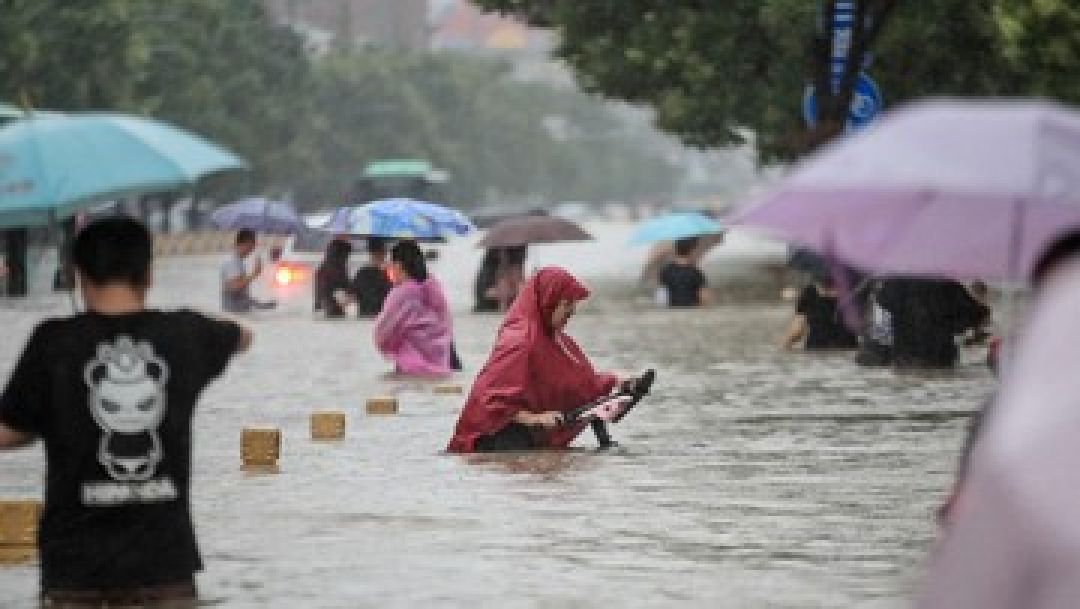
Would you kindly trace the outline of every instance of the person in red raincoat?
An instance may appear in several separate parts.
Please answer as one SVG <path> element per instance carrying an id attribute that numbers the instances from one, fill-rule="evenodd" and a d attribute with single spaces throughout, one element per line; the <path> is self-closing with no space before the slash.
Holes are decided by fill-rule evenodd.
<path id="1" fill-rule="evenodd" d="M 561 414 L 610 393 L 621 381 L 615 375 L 598 373 L 576 343 L 564 331 L 567 322 L 574 313 L 576 305 L 590 293 L 578 280 L 561 268 L 547 267 L 540 270 L 524 285 L 508 311 L 500 327 L 496 343 L 486 363 L 479 372 L 459 419 L 447 450 L 457 453 L 554 448 L 566 447 L 587 424 L 561 425 Z M 602 447 L 613 445 L 602 422 L 597 421 L 592 426 Z"/>

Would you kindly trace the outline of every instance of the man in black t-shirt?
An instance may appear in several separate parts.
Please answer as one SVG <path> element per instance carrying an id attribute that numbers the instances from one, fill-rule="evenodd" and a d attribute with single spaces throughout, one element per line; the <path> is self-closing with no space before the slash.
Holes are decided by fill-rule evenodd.
<path id="1" fill-rule="evenodd" d="M 698 238 L 688 238 L 674 242 L 676 259 L 662 268 L 659 273 L 659 282 L 666 296 L 666 304 L 671 307 L 696 307 L 710 302 L 711 296 L 707 286 L 707 280 L 703 272 L 694 265 L 690 258 L 698 244 Z"/>
<path id="2" fill-rule="evenodd" d="M 165 312 L 145 309 L 152 254 L 151 238 L 144 226 L 128 218 L 109 218 L 92 223 L 77 235 L 71 251 L 88 311 L 71 317 L 44 321 L 35 328 L 0 398 L 0 449 L 27 445 L 40 435 L 47 455 L 46 499 L 38 534 L 43 606 L 196 606 L 193 574 L 202 568 L 189 510 L 190 426 L 195 404 L 202 389 L 223 371 L 232 355 L 249 347 L 252 335 L 234 322 L 218 321 L 190 311 Z"/>

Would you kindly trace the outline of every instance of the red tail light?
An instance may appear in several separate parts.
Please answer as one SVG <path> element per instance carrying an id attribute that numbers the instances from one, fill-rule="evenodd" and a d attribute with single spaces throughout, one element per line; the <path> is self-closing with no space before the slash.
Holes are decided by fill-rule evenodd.
<path id="1" fill-rule="evenodd" d="M 307 275 L 306 269 L 299 267 L 286 264 L 279 264 L 275 270 L 273 275 L 274 283 L 279 286 L 284 287 L 292 285 L 306 281 Z"/>
<path id="2" fill-rule="evenodd" d="M 294 281 L 294 271 L 287 267 L 281 267 L 276 270 L 274 278 L 276 283 L 279 285 L 284 286 L 288 285 Z"/>

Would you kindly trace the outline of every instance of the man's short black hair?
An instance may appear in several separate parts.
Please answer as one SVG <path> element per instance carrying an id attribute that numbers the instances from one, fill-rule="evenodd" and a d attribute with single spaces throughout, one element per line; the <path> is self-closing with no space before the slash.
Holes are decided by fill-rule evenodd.
<path id="1" fill-rule="evenodd" d="M 388 248 L 387 239 L 383 237 L 376 236 L 372 236 L 367 238 L 367 251 L 371 254 L 385 254 Z"/>
<path id="2" fill-rule="evenodd" d="M 253 244 L 257 243 L 257 237 L 255 231 L 248 229 L 243 229 L 236 232 L 235 245 L 249 244 Z"/>
<path id="3" fill-rule="evenodd" d="M 152 237 L 146 227 L 137 220 L 122 216 L 115 216 L 92 221 L 78 232 L 72 246 L 72 261 L 77 270 L 87 279 L 96 285 L 127 284 L 133 287 L 144 288 L 148 286 L 153 255 Z"/>
<path id="4" fill-rule="evenodd" d="M 676 254 L 680 256 L 688 256 L 692 254 L 697 246 L 699 241 L 697 237 L 690 237 L 675 241 L 674 247 Z"/>
<path id="5" fill-rule="evenodd" d="M 428 277 L 427 266 L 422 252 L 417 243 L 411 240 L 403 240 L 395 244 L 391 251 L 391 260 L 398 262 L 409 277 L 416 281 L 421 282 L 425 281 Z"/>

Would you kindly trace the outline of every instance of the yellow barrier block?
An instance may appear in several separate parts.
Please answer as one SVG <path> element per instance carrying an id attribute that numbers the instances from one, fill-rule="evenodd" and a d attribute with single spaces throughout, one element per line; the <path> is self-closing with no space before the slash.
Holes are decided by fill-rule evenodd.
<path id="1" fill-rule="evenodd" d="M 368 399 L 366 405 L 366 412 L 370 415 L 384 415 L 397 414 L 398 410 L 398 402 L 396 398 L 392 397 L 374 397 Z"/>
<path id="2" fill-rule="evenodd" d="M 36 500 L 5 500 L 0 502 L 0 547 L 18 546 L 29 546 L 33 548 L 36 544 L 36 536 L 38 523 L 42 508 L 41 502 Z"/>
<path id="3" fill-rule="evenodd" d="M 455 395 L 464 393 L 464 389 L 460 384 L 447 383 L 435 385 L 433 388 L 433 393 L 441 395 Z"/>
<path id="4" fill-rule="evenodd" d="M 241 455 L 244 469 L 252 469 L 276 471 L 280 454 L 281 434 L 277 428 L 246 428 L 242 430 L 241 441 Z"/>
<path id="5" fill-rule="evenodd" d="M 311 414 L 311 436 L 313 440 L 339 440 L 345 438 L 346 420 L 346 416 L 344 412 L 332 411 L 319 411 Z"/>
<path id="6" fill-rule="evenodd" d="M 0 565 L 9 565 L 23 563 L 33 561 L 37 556 L 37 550 L 35 546 L 0 546 Z"/>

